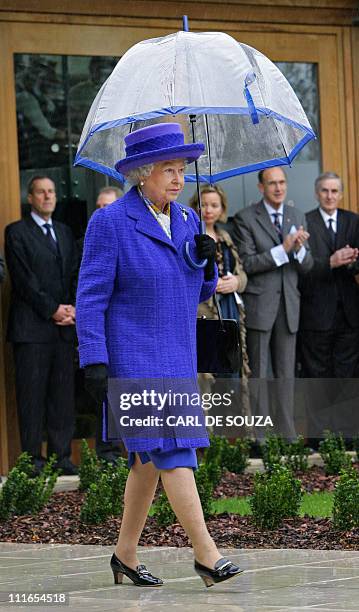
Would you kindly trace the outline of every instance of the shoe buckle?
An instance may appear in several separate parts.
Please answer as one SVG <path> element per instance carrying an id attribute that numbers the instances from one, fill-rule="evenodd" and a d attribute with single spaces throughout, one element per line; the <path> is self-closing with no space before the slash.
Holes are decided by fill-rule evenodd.
<path id="1" fill-rule="evenodd" d="M 232 562 L 228 560 L 227 562 L 226 562 L 218 568 L 218 571 L 221 573 L 228 567 L 232 565 Z"/>

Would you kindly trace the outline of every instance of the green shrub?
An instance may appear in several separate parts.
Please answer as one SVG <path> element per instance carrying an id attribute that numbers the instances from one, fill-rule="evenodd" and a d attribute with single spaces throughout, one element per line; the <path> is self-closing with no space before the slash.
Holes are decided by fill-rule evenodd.
<path id="1" fill-rule="evenodd" d="M 213 489 L 214 488 L 212 483 L 205 463 L 201 463 L 198 468 L 194 473 L 199 496 L 200 498 L 204 516 L 206 520 L 212 513 Z"/>
<path id="2" fill-rule="evenodd" d="M 111 513 L 113 516 L 117 516 L 121 514 L 123 510 L 123 500 L 126 483 L 129 472 L 126 460 L 122 458 L 119 458 L 114 465 L 107 463 L 107 467 L 104 468 L 104 473 L 108 475 L 108 480 L 112 490 L 112 509 Z"/>
<path id="3" fill-rule="evenodd" d="M 210 434 L 209 438 L 210 446 L 205 449 L 204 454 L 204 460 L 206 464 L 212 463 L 216 463 L 221 466 L 222 462 L 222 453 L 225 442 L 228 442 L 226 438 L 214 434 Z"/>
<path id="4" fill-rule="evenodd" d="M 194 473 L 198 492 L 201 501 L 204 517 L 207 518 L 212 514 L 213 486 L 208 471 L 208 467 L 206 463 L 201 463 L 198 468 Z M 171 507 L 165 492 L 162 492 L 154 504 L 154 515 L 159 525 L 166 526 L 172 524 L 177 520 L 175 515 Z"/>
<path id="5" fill-rule="evenodd" d="M 226 437 L 221 437 L 221 464 L 222 468 L 225 468 L 227 463 L 230 463 L 231 459 L 231 445 L 229 441 Z"/>
<path id="6" fill-rule="evenodd" d="M 177 521 L 175 514 L 172 509 L 168 500 L 166 493 L 162 492 L 159 496 L 154 505 L 154 515 L 158 524 L 161 526 L 167 526 L 172 524 Z"/>
<path id="7" fill-rule="evenodd" d="M 107 473 L 102 473 L 99 478 L 97 483 L 91 483 L 88 488 L 84 502 L 81 508 L 80 518 L 84 523 L 95 524 L 99 524 L 106 521 L 108 517 L 112 515 L 112 488 Z"/>
<path id="8" fill-rule="evenodd" d="M 291 471 L 287 467 L 279 465 L 273 465 L 270 472 L 255 474 L 253 495 L 250 499 L 250 504 L 255 524 L 263 529 L 274 529 L 281 523 L 282 519 L 299 515 L 302 494 L 300 481 L 294 477 Z"/>
<path id="9" fill-rule="evenodd" d="M 308 470 L 308 462 L 309 448 L 306 449 L 303 436 L 298 436 L 297 440 L 291 443 L 287 444 L 286 453 L 284 461 L 284 464 L 293 471 L 299 471 L 304 472 Z"/>
<path id="10" fill-rule="evenodd" d="M 359 436 L 355 436 L 352 443 L 353 445 L 353 452 L 354 450 L 356 454 L 355 459 L 356 462 L 359 462 Z"/>
<path id="11" fill-rule="evenodd" d="M 207 472 L 214 488 L 218 484 L 221 478 L 223 471 L 223 463 L 222 459 L 223 447 L 227 440 L 223 437 L 212 434 L 210 436 L 210 446 L 206 448 L 203 457 L 205 463 L 207 467 Z"/>
<path id="12" fill-rule="evenodd" d="M 237 438 L 234 445 L 226 444 L 223 448 L 222 462 L 222 466 L 229 471 L 234 473 L 239 474 L 243 473 L 249 462 L 248 461 L 250 450 L 250 440 L 243 438 Z"/>
<path id="13" fill-rule="evenodd" d="M 235 444 L 231 445 L 226 437 L 210 434 L 210 447 L 206 448 L 204 455 L 204 460 L 207 466 L 207 471 L 214 488 L 219 482 L 224 469 L 238 474 L 243 473 L 248 464 L 250 448 L 250 439 L 237 438 Z"/>
<path id="14" fill-rule="evenodd" d="M 342 469 L 348 469 L 351 465 L 351 461 L 350 456 L 346 454 L 345 442 L 341 434 L 337 436 L 333 432 L 325 431 L 325 439 L 320 442 L 319 447 L 319 451 L 324 463 L 325 470 L 327 475 L 338 475 Z"/>
<path id="15" fill-rule="evenodd" d="M 14 467 L 10 471 L 7 479 L 0 492 L 0 519 L 5 520 L 12 515 L 36 514 L 44 507 L 53 492 L 59 471 L 54 471 L 53 467 L 56 461 L 56 455 L 52 456 L 45 465 L 40 475 L 36 476 L 33 475 L 33 466 L 31 458 L 29 454 L 24 452 L 19 457 Z"/>
<path id="16" fill-rule="evenodd" d="M 89 448 L 87 441 L 84 439 L 82 439 L 81 444 L 81 450 L 79 472 L 79 480 L 80 478 L 79 487 L 80 490 L 88 490 L 91 484 L 96 484 L 98 480 L 100 474 L 101 466 L 96 454 L 95 450 Z"/>
<path id="17" fill-rule="evenodd" d="M 117 516 L 122 513 L 123 505 L 123 498 L 126 482 L 128 475 L 128 469 L 124 459 L 119 458 L 115 465 L 103 461 L 100 465 L 103 471 L 98 470 L 96 482 L 91 482 L 88 487 L 84 502 L 81 509 L 80 517 L 83 522 L 93 524 L 98 524 L 103 522 L 110 516 Z"/>
<path id="18" fill-rule="evenodd" d="M 215 488 L 219 483 L 221 479 L 223 472 L 223 471 L 222 467 L 215 462 L 209 462 L 211 463 L 206 463 L 207 474 L 213 488 Z"/>
<path id="19" fill-rule="evenodd" d="M 354 528 L 359 528 L 359 476 L 355 468 L 349 466 L 349 468 L 342 470 L 340 477 L 336 485 L 334 493 L 333 520 L 334 527 L 339 530 L 344 531 Z"/>
<path id="20" fill-rule="evenodd" d="M 275 466 L 277 466 L 281 464 L 283 460 L 283 456 L 287 454 L 287 445 L 283 440 L 282 436 L 278 435 L 274 435 L 268 432 L 265 436 L 265 440 L 262 446 L 262 457 L 265 470 L 269 472 L 273 470 Z"/>

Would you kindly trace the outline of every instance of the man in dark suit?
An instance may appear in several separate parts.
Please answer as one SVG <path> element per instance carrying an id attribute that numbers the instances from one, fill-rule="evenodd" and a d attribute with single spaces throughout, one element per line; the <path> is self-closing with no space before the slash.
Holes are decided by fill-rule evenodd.
<path id="1" fill-rule="evenodd" d="M 95 446 L 95 450 L 98 458 L 112 464 L 116 463 L 116 462 L 121 455 L 121 450 L 118 443 L 110 441 L 105 441 L 102 439 L 103 433 L 103 423 L 102 402 L 96 402 L 94 405 L 94 398 L 89 395 L 87 399 L 91 407 L 92 404 L 96 415 Z M 122 190 L 113 185 L 100 189 L 96 201 L 96 209 L 103 208 L 111 204 L 116 200 L 120 198 L 123 194 Z M 79 262 L 82 260 L 85 235 L 82 235 L 77 241 L 77 245 Z"/>
<path id="2" fill-rule="evenodd" d="M 300 295 L 298 289 L 298 275 L 307 273 L 312 265 L 312 258 L 306 244 L 308 234 L 305 229 L 304 215 L 295 208 L 284 204 L 287 191 L 286 175 L 281 167 L 263 169 L 258 176 L 258 187 L 263 197 L 258 203 L 242 210 L 235 215 L 233 236 L 248 277 L 248 281 L 243 297 L 246 309 L 247 345 L 252 378 L 256 379 L 259 389 L 256 400 L 256 405 L 251 407 L 254 413 L 265 416 L 269 414 L 268 388 L 266 383 L 269 367 L 269 353 L 270 351 L 273 375 L 278 380 L 275 385 L 277 398 L 276 424 L 281 433 L 290 441 L 296 437 L 293 414 L 296 335 L 299 321 Z"/>
<path id="3" fill-rule="evenodd" d="M 8 327 L 8 340 L 13 343 L 15 364 L 17 404 L 22 450 L 29 452 L 33 459 L 35 471 L 40 471 L 45 460 L 41 457 L 43 430 L 46 423 L 49 456 L 55 452 L 58 458 L 57 467 L 61 468 L 64 474 L 75 474 L 77 470 L 70 460 L 72 435 L 74 428 L 74 383 L 75 299 L 77 272 L 77 259 L 75 243 L 70 228 L 51 219 L 56 206 L 56 194 L 54 182 L 46 176 L 37 176 L 30 181 L 28 189 L 28 201 L 31 207 L 31 214 L 23 219 L 7 226 L 5 232 L 5 253 L 12 284 L 12 299 Z"/>
<path id="4" fill-rule="evenodd" d="M 309 242 L 314 261 L 314 265 L 308 276 L 302 279 L 301 285 L 302 297 L 299 342 L 299 356 L 302 377 L 315 379 L 355 378 L 359 357 L 359 289 L 354 276 L 358 273 L 359 235 L 359 216 L 352 212 L 338 208 L 343 196 L 343 185 L 340 177 L 332 172 L 326 172 L 318 177 L 315 182 L 315 193 L 320 206 L 306 214 L 310 237 Z M 336 428 L 333 422 L 335 409 L 328 411 L 328 407 L 333 401 L 333 387 L 338 388 L 338 384 L 328 380 L 311 384 L 309 396 L 316 398 L 310 411 L 310 428 L 315 427 L 309 433 L 314 446 L 317 442 L 316 437 L 321 434 L 323 428 Z M 331 394 L 331 401 L 327 400 Z"/>

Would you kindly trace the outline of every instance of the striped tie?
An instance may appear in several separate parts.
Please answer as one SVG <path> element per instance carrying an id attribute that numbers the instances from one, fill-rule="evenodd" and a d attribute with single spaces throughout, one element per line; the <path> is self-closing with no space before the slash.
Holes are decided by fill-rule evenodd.
<path id="1" fill-rule="evenodd" d="M 280 213 L 272 213 L 273 220 L 273 224 L 274 224 L 276 230 L 281 242 L 283 241 L 282 230 L 280 222 Z"/>

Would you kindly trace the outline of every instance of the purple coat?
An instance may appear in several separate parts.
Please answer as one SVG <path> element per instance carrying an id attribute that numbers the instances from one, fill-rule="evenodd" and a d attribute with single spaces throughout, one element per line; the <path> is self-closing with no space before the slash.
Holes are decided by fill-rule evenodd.
<path id="1" fill-rule="evenodd" d="M 196 379 L 196 318 L 198 303 L 206 300 L 215 292 L 217 277 L 208 282 L 204 281 L 203 270 L 194 270 L 185 261 L 183 251 L 186 241 L 190 242 L 193 258 L 195 254 L 194 235 L 198 233 L 198 218 L 193 210 L 175 202 L 171 202 L 171 224 L 172 240 L 167 237 L 164 231 L 139 196 L 136 188 L 132 188 L 126 195 L 114 203 L 95 212 L 90 221 L 86 235 L 77 293 L 76 318 L 81 366 L 98 363 L 108 364 L 110 377 L 126 379 L 136 378 L 175 379 Z M 177 446 L 201 446 L 193 437 L 188 443 L 180 442 Z M 153 444 L 149 442 L 148 448 L 153 448 Z M 147 450 L 143 446 L 137 450 Z"/>

